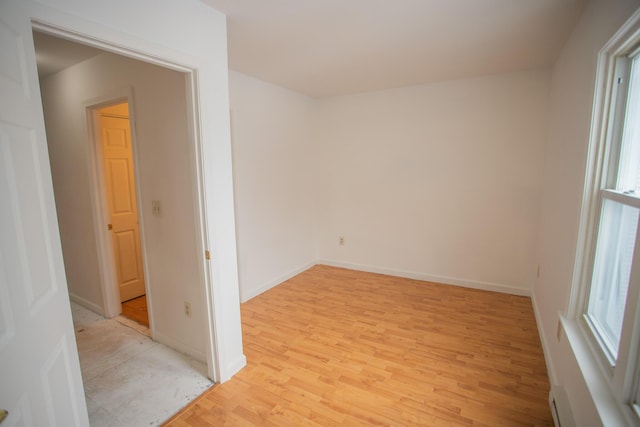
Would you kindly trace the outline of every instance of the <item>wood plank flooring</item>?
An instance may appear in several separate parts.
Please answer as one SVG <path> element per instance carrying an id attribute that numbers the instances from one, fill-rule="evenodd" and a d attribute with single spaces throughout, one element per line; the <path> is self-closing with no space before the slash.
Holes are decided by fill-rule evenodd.
<path id="1" fill-rule="evenodd" d="M 136 298 L 132 299 L 122 303 L 122 316 L 134 321 L 147 327 L 149 327 L 148 312 L 147 306 L 146 295 Z"/>
<path id="2" fill-rule="evenodd" d="M 166 423 L 172 427 L 221 426 L 336 426 L 340 425 L 437 426 L 553 426 L 547 399 L 549 383 L 530 299 L 521 297 L 322 266 L 316 266 L 242 305 L 243 336 L 248 365 L 228 382 L 212 388 Z"/>

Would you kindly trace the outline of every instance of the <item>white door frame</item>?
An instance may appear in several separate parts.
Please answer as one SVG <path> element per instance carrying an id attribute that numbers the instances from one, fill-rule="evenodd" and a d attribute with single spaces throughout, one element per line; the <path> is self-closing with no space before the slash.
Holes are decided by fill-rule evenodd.
<path id="1" fill-rule="evenodd" d="M 90 36 L 52 26 L 32 19 L 32 28 L 38 31 L 141 61 L 184 73 L 186 91 L 188 124 L 187 129 L 191 162 L 192 188 L 194 196 L 194 209 L 197 229 L 196 236 L 198 248 L 199 281 L 204 311 L 205 346 L 207 355 L 208 377 L 215 382 L 221 382 L 220 359 L 215 333 L 216 327 L 212 301 L 212 284 L 205 252 L 202 248 L 206 248 L 209 240 L 205 212 L 205 205 L 202 141 L 200 135 L 198 95 L 197 88 L 197 70 L 178 64 L 167 59 L 152 57 L 136 50 L 100 41 Z M 93 192 L 94 218 L 99 254 L 100 267 L 103 280 L 102 286 L 105 314 L 108 318 L 114 311 L 121 312 L 120 300 L 114 301 L 114 297 L 118 293 L 114 286 L 115 262 L 113 258 L 112 243 L 104 228 L 106 214 L 104 202 L 104 193 L 100 178 L 97 174 L 101 167 L 91 164 L 92 188 L 99 190 Z M 116 99 L 134 101 L 130 88 L 126 88 L 120 93 L 112 93 L 101 98 L 87 101 L 84 106 L 87 113 L 87 135 L 95 135 L 95 129 L 89 129 L 90 116 L 97 106 L 106 106 Z M 143 254 L 147 253 L 140 223 Z M 137 156 L 134 143 L 134 168 L 138 169 Z M 142 211 L 140 207 L 140 192 L 137 200 L 140 217 Z M 146 278 L 150 277 L 146 269 L 147 263 L 143 260 Z M 136 176 L 136 190 L 139 191 L 139 180 Z M 132 121 L 132 138 L 136 124 Z M 90 162 L 95 163 L 96 157 L 94 153 Z M 91 143 L 91 150 L 95 151 L 95 144 Z M 227 379 L 225 374 L 223 380 Z"/>
<path id="2" fill-rule="evenodd" d="M 97 244 L 98 262 L 100 271 L 103 302 L 103 313 L 105 317 L 112 318 L 122 313 L 122 307 L 118 287 L 116 264 L 112 239 L 106 227 L 109 222 L 109 215 L 103 153 L 101 149 L 102 138 L 100 126 L 100 109 L 109 106 L 126 102 L 129 106 L 129 119 L 131 131 L 131 139 L 136 197 L 143 267 L 145 279 L 150 277 L 147 267 L 143 209 L 140 201 L 142 197 L 139 174 L 139 160 L 135 128 L 135 107 L 132 88 L 127 87 L 96 99 L 84 102 L 90 156 L 89 162 L 90 184 L 92 191 L 94 230 Z M 147 300 L 149 320 L 152 338 L 154 334 L 151 289 L 149 280 L 145 280 L 145 291 L 149 296 Z"/>

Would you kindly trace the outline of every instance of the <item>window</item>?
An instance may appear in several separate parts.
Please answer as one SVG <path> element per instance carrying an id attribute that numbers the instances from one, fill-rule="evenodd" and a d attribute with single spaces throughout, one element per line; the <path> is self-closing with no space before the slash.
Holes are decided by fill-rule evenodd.
<path id="1" fill-rule="evenodd" d="M 640 15 L 636 13 L 602 50 L 599 57 L 596 93 L 581 228 L 579 268 L 576 284 L 578 291 L 573 307 L 576 317 L 582 319 L 585 330 L 609 383 L 612 393 L 629 418 L 640 424 L 640 241 Z"/>
<path id="2" fill-rule="evenodd" d="M 635 248 L 635 238 L 638 220 L 638 208 L 611 198 L 619 193 L 603 190 L 603 202 L 598 235 L 588 307 L 586 315 L 590 325 L 602 345 L 610 364 L 614 366 L 617 358 L 622 328 L 622 322 L 628 291 L 633 255 Z"/>
<path id="3" fill-rule="evenodd" d="M 635 51 L 634 54 L 617 59 L 614 87 L 615 94 L 619 101 L 611 111 L 611 123 L 615 127 L 609 134 L 609 162 L 604 172 L 598 201 L 601 206 L 586 317 L 591 328 L 601 344 L 610 364 L 614 366 L 618 357 L 624 313 L 626 306 L 636 244 L 636 236 L 640 214 L 640 60 Z"/>

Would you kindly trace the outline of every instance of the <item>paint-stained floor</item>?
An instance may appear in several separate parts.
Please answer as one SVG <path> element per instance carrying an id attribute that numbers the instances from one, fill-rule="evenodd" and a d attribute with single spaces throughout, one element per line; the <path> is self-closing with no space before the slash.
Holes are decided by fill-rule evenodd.
<path id="1" fill-rule="evenodd" d="M 91 427 L 131 426 L 152 426 L 159 425 L 212 385 L 211 381 L 206 377 L 206 365 L 188 356 L 179 353 L 153 340 L 141 333 L 115 320 L 106 319 L 76 304 L 72 304 L 72 312 Z"/>

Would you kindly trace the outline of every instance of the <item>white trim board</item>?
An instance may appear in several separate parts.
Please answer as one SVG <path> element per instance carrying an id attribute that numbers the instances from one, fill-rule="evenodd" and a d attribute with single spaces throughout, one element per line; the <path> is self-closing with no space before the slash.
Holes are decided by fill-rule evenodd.
<path id="1" fill-rule="evenodd" d="M 228 363 L 228 365 L 231 370 L 236 370 L 236 372 L 239 371 L 247 365 L 247 361 L 246 356 L 243 354 L 234 361 Z"/>
<path id="2" fill-rule="evenodd" d="M 317 264 L 315 261 L 311 261 L 304 264 L 292 270 L 264 283 L 257 288 L 246 292 L 242 290 L 242 286 L 240 289 L 241 302 L 243 303 L 261 294 L 286 281 L 303 272 Z"/>
<path id="3" fill-rule="evenodd" d="M 502 293 L 520 296 L 531 297 L 531 291 L 528 289 L 519 288 L 507 285 L 453 278 L 449 277 L 410 272 L 345 262 L 323 259 L 312 262 L 306 263 L 297 268 L 279 276 L 275 279 L 269 281 L 255 289 L 248 291 L 241 290 L 241 302 L 243 303 L 273 288 L 316 265 L 324 265 L 353 270 L 380 274 L 442 284 Z"/>
<path id="4" fill-rule="evenodd" d="M 163 334 L 155 331 L 152 337 L 153 340 L 165 345 L 170 348 L 177 351 L 192 357 L 197 360 L 203 363 L 207 364 L 207 357 L 205 351 L 195 349 L 188 346 L 183 343 L 173 339 Z"/>
<path id="5" fill-rule="evenodd" d="M 531 297 L 531 290 L 520 288 L 508 285 L 491 283 L 465 279 L 461 279 L 444 276 L 433 275 L 422 273 L 408 272 L 406 271 L 365 265 L 324 259 L 315 261 L 319 264 L 348 269 L 367 272 L 387 275 L 418 280 L 423 281 L 469 288 L 496 292 L 521 296 Z"/>
<path id="6" fill-rule="evenodd" d="M 535 290 L 531 294 L 531 300 L 535 319 L 541 343 L 548 375 L 552 386 L 559 384 L 555 368 L 550 357 L 551 345 L 545 329 L 543 326 L 540 313 L 538 307 Z M 561 322 L 559 318 L 557 322 Z"/>
<path id="7" fill-rule="evenodd" d="M 106 318 L 103 307 L 77 295 L 69 291 L 69 297 L 71 301 L 89 310 Z"/>

